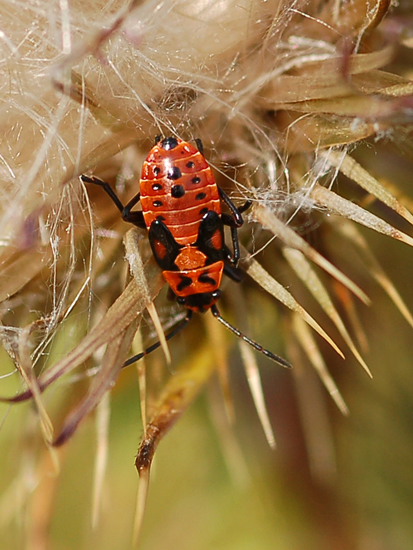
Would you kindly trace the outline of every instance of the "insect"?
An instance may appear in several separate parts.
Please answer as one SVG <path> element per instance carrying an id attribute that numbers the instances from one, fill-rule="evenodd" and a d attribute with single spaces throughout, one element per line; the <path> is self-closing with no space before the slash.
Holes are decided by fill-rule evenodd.
<path id="1" fill-rule="evenodd" d="M 212 171 L 203 154 L 202 141 L 196 140 L 198 149 L 188 142 L 172 137 L 157 137 L 154 145 L 143 164 L 139 192 L 124 206 L 115 192 L 108 183 L 96 177 L 81 176 L 83 182 L 101 186 L 112 200 L 120 212 L 124 221 L 148 230 L 149 241 L 156 261 L 162 270 L 164 279 L 168 283 L 171 296 L 187 309 L 186 318 L 165 337 L 169 340 L 189 322 L 194 311 L 201 313 L 211 310 L 212 314 L 228 329 L 258 351 L 284 367 L 291 366 L 286 360 L 265 349 L 222 318 L 216 304 L 221 295 L 220 285 L 223 273 L 236 282 L 241 282 L 241 272 L 237 266 L 240 255 L 238 230 L 243 224 L 242 213 L 250 207 L 250 201 L 237 208 L 223 190 L 216 184 Z M 128 359 L 124 367 L 140 359 L 158 347 L 161 343 L 157 342 L 143 352 Z M 229 249 L 224 240 L 224 226 L 230 227 L 233 250 Z M 230 213 L 222 212 L 221 203 L 225 204 Z M 141 202 L 141 210 L 131 210 Z"/>

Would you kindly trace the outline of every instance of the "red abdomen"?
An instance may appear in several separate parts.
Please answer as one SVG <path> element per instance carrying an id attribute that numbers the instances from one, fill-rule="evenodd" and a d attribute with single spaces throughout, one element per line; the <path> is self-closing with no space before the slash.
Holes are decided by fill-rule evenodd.
<path id="1" fill-rule="evenodd" d="M 140 185 L 140 199 L 145 223 L 148 230 L 155 219 L 163 220 L 177 242 L 183 245 L 193 244 L 197 239 L 199 225 L 204 214 L 208 211 L 214 211 L 221 216 L 220 200 L 216 183 L 210 167 L 202 154 L 193 146 L 189 143 L 176 139 L 177 145 L 173 148 L 168 150 L 163 148 L 160 142 L 152 148 L 143 164 Z"/>

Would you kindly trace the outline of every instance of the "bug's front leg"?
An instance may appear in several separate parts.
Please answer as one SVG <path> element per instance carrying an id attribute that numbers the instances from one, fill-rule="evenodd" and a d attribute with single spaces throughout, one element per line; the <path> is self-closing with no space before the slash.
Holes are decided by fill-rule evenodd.
<path id="1" fill-rule="evenodd" d="M 140 228 L 144 228 L 146 227 L 142 211 L 131 212 L 131 209 L 140 201 L 140 193 L 138 193 L 124 206 L 114 190 L 111 187 L 108 182 L 106 182 L 94 176 L 90 177 L 82 174 L 80 177 L 84 183 L 91 183 L 100 186 L 108 195 L 121 213 L 123 220 Z"/>

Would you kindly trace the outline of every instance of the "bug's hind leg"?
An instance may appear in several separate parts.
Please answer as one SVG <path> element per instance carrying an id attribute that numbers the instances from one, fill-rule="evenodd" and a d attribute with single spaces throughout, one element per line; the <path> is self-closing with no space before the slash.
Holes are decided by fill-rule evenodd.
<path id="1" fill-rule="evenodd" d="M 124 368 L 141 359 L 145 356 L 149 354 L 161 346 L 161 342 L 157 341 L 142 352 L 126 360 L 122 366 Z M 185 317 L 169 334 L 165 335 L 166 340 L 168 341 L 182 330 L 190 321 L 192 317 L 192 311 L 188 309 Z"/>
<path id="2" fill-rule="evenodd" d="M 264 354 L 267 357 L 281 366 L 287 368 L 291 368 L 291 365 L 288 361 L 266 349 L 254 340 L 250 338 L 238 329 L 232 325 L 227 321 L 221 317 L 220 312 L 215 304 L 211 307 L 211 311 L 214 317 L 219 321 L 229 330 L 236 336 L 240 338 L 257 351 Z"/>

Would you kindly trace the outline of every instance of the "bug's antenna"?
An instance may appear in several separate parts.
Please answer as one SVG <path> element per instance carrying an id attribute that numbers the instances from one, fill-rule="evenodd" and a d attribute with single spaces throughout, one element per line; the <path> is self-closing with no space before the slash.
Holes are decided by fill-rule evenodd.
<path id="1" fill-rule="evenodd" d="M 156 349 L 161 346 L 160 341 L 157 341 L 142 352 L 132 357 L 125 361 L 125 363 L 121 366 L 124 368 L 138 361 Z M 178 333 L 188 324 L 192 317 L 192 310 L 188 309 L 186 316 L 169 334 L 165 336 L 166 340 L 169 340 L 173 337 Z"/>
<path id="2" fill-rule="evenodd" d="M 222 318 L 218 309 L 216 305 L 211 306 L 212 315 L 217 319 L 228 329 L 235 335 L 243 340 L 252 347 L 258 351 L 262 353 L 270 359 L 278 364 L 283 367 L 288 368 L 292 368 L 292 365 L 286 360 L 279 356 L 264 348 L 258 343 L 251 339 L 229 323 L 229 322 Z"/>

